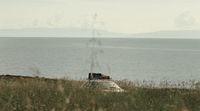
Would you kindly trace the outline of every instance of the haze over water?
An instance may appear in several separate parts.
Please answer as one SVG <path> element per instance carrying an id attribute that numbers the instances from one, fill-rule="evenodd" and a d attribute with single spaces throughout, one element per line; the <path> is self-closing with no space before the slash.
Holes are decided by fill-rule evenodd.
<path id="1" fill-rule="evenodd" d="M 104 39 L 99 39 L 102 44 L 100 48 L 104 51 L 102 52 L 104 53 L 98 54 L 99 60 L 98 58 L 99 66 L 97 71 L 108 74 L 114 79 L 142 80 L 187 80 L 196 80 L 200 79 L 200 40 L 196 39 L 116 39 L 106 38 Z M 87 45 L 89 39 L 79 38 L 11 38 L 0 38 L 0 74 L 12 74 L 32 76 L 36 75 L 36 72 L 40 76 L 56 78 L 68 77 L 74 79 L 78 79 L 87 78 L 88 74 L 90 71 L 90 49 Z"/>

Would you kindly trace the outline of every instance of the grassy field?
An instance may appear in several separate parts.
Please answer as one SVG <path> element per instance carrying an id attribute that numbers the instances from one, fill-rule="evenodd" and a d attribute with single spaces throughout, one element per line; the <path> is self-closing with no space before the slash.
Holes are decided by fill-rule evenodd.
<path id="1" fill-rule="evenodd" d="M 143 87 L 136 87 L 132 82 L 122 81 L 117 81 L 119 85 L 128 92 L 122 93 L 105 93 L 79 88 L 84 81 L 66 80 L 62 80 L 39 78 L 20 77 L 8 76 L 0 76 L 0 111 L 200 111 L 200 90 L 195 89 L 173 88 L 165 88 Z"/>

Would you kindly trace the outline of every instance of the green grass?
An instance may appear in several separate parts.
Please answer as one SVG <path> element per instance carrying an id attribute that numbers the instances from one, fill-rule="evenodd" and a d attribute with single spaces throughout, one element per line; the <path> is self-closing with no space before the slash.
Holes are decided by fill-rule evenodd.
<path id="1" fill-rule="evenodd" d="M 66 80 L 58 80 L 39 78 L 18 78 L 0 77 L 0 111 L 200 111 L 200 90 L 193 89 L 169 88 L 164 88 L 142 87 L 136 87 L 132 82 L 122 81 L 118 81 L 116 82 L 128 92 L 122 93 L 104 93 L 80 88 L 82 81 Z"/>

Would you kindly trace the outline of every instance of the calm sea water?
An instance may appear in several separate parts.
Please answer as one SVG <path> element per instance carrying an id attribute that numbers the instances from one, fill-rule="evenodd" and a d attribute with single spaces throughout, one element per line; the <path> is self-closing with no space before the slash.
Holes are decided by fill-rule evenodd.
<path id="1" fill-rule="evenodd" d="M 102 42 L 100 47 L 96 48 L 97 50 L 101 49 L 101 53 L 97 54 L 97 59 L 99 66 L 95 68 L 98 72 L 102 72 L 112 76 L 113 79 L 143 80 L 200 80 L 200 40 L 190 39 L 97 39 Z M 10 74 L 23 75 L 34 76 L 36 75 L 54 78 L 58 78 L 67 77 L 74 79 L 80 79 L 87 78 L 89 71 L 90 73 L 91 54 L 90 56 L 91 48 L 87 46 L 89 39 L 78 38 L 74 39 L 66 38 L 0 38 L 0 74 Z"/>

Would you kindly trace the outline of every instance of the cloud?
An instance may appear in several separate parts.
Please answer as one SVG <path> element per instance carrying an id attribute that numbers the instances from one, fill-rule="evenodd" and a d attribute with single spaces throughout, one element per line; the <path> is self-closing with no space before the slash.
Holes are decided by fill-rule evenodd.
<path id="1" fill-rule="evenodd" d="M 192 14 L 188 11 L 186 11 L 177 16 L 177 18 L 175 20 L 175 24 L 178 28 L 185 29 L 191 29 L 195 28 L 198 23 L 197 22 L 197 21 L 193 15 L 190 15 Z"/>

